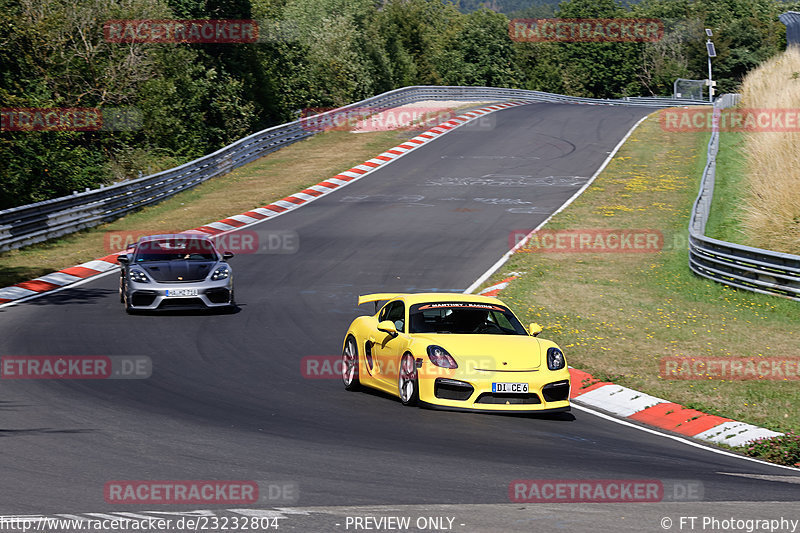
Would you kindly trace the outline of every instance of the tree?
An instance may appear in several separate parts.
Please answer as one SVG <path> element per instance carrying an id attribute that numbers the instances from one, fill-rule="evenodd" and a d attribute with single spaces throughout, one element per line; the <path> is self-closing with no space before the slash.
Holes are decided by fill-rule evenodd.
<path id="1" fill-rule="evenodd" d="M 519 87 L 522 76 L 515 61 L 515 53 L 508 32 L 508 20 L 505 16 L 486 9 L 481 9 L 466 16 L 462 27 L 437 60 L 438 69 L 442 76 L 443 83 L 449 85 L 470 85 L 504 87 Z"/>
<path id="2" fill-rule="evenodd" d="M 627 42 L 559 42 L 559 46 L 564 90 L 569 94 L 581 96 L 610 97 L 619 97 L 639 94 L 641 89 L 635 75 L 637 54 L 642 44 Z M 614 0 L 569 0 L 558 5 L 558 18 L 575 19 L 622 18 L 625 12 Z"/>

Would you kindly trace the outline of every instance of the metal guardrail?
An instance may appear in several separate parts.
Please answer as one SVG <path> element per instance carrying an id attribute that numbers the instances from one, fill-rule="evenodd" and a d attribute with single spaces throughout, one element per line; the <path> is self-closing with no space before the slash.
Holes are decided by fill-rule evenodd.
<path id="1" fill-rule="evenodd" d="M 699 193 L 692 209 L 689 228 L 689 266 L 696 274 L 733 287 L 765 294 L 781 296 L 800 301 L 800 256 L 745 246 L 718 240 L 705 236 L 705 229 L 710 211 L 714 188 L 716 161 L 719 148 L 719 131 L 713 131 L 708 145 L 707 162 L 703 172 Z M 738 103 L 739 95 L 726 94 L 717 99 L 714 105 L 715 113 Z"/>
<path id="2" fill-rule="evenodd" d="M 317 133 L 310 121 L 321 121 L 327 116 L 352 110 L 367 109 L 373 113 L 401 105 L 427 100 L 522 100 L 590 104 L 651 106 L 658 107 L 705 104 L 701 101 L 649 97 L 612 100 L 573 97 L 537 91 L 484 87 L 412 86 L 391 91 L 324 113 L 266 129 L 239 140 L 215 152 L 180 166 L 148 176 L 89 191 L 0 211 L 0 252 L 44 241 L 117 219 L 130 212 L 161 201 L 219 175 L 224 174 L 280 148 L 306 138 Z"/>

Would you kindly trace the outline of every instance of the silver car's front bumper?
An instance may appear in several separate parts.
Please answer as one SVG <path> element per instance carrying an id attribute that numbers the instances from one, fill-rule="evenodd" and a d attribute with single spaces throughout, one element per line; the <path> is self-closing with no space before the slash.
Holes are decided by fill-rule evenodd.
<path id="1" fill-rule="evenodd" d="M 139 283 L 128 280 L 127 285 L 127 297 L 130 309 L 143 310 L 149 310 L 179 308 L 193 308 L 197 309 L 226 307 L 233 304 L 233 281 L 230 277 L 224 280 L 181 283 L 161 283 L 155 282 Z"/>

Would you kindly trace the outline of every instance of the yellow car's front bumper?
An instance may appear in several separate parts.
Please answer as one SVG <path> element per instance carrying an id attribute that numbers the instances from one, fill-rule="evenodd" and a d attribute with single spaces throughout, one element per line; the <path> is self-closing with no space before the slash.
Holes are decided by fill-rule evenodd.
<path id="1" fill-rule="evenodd" d="M 556 371 L 545 370 L 529 371 L 496 371 L 445 369 L 424 364 L 418 371 L 419 400 L 425 406 L 453 410 L 461 410 L 495 412 L 560 412 L 569 410 L 570 375 L 567 368 Z M 493 392 L 493 383 L 528 383 L 528 393 L 503 393 Z"/>

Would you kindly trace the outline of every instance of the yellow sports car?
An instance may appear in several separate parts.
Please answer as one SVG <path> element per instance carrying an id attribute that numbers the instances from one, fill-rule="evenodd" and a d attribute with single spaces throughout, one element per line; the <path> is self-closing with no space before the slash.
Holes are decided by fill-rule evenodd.
<path id="1" fill-rule="evenodd" d="M 473 295 L 434 293 L 409 294 L 395 293 L 361 295 L 357 303 L 375 302 L 376 315 L 358 317 L 351 324 L 344 339 L 342 372 L 345 389 L 354 391 L 362 385 L 378 389 L 398 397 L 404 405 L 416 405 L 449 410 L 535 412 L 557 412 L 569 410 L 570 377 L 564 354 L 554 342 L 536 338 L 543 328 L 533 323 L 527 331 L 516 317 L 498 298 Z M 377 302 L 388 301 L 378 310 Z"/>

